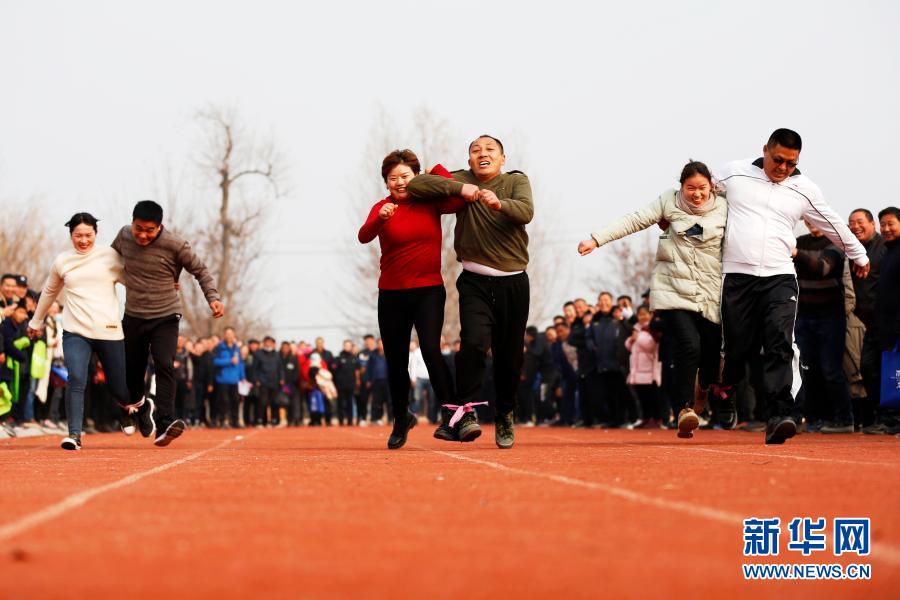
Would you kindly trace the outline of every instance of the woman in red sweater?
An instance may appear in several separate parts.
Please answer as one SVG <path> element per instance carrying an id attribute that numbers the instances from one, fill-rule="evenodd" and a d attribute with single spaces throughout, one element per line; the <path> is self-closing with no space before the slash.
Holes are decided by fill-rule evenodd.
<path id="1" fill-rule="evenodd" d="M 416 416 L 408 411 L 410 383 L 408 368 L 409 345 L 412 327 L 416 328 L 420 346 L 437 399 L 442 405 L 452 403 L 453 397 L 451 374 L 440 352 L 440 336 L 442 331 L 446 294 L 441 273 L 441 250 L 442 244 L 441 215 L 458 212 L 466 203 L 460 198 L 451 198 L 441 203 L 413 203 L 407 192 L 407 183 L 420 172 L 420 162 L 411 150 L 395 150 L 386 156 L 382 165 L 382 175 L 390 195 L 375 204 L 358 234 L 359 242 L 366 244 L 378 237 L 381 249 L 378 309 L 379 325 L 385 352 L 394 418 L 393 429 L 388 441 L 388 449 L 399 449 L 405 444 L 408 432 L 416 423 Z M 432 174 L 451 176 L 443 167 L 437 166 Z"/>

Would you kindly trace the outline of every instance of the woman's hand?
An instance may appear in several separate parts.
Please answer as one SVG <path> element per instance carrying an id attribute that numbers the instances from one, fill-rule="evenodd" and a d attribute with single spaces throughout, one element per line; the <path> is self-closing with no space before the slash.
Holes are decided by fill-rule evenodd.
<path id="1" fill-rule="evenodd" d="M 398 205 L 393 203 L 388 202 L 383 205 L 379 211 L 378 215 L 380 219 L 385 220 L 389 220 L 394 214 L 396 210 Z"/>
<path id="2" fill-rule="evenodd" d="M 42 330 L 36 329 L 29 326 L 27 329 L 26 333 L 29 339 L 33 339 L 40 336 L 42 332 Z"/>
<path id="3" fill-rule="evenodd" d="M 590 253 L 598 247 L 597 241 L 592 238 L 580 241 L 578 247 L 578 251 L 580 255 L 584 256 Z"/>

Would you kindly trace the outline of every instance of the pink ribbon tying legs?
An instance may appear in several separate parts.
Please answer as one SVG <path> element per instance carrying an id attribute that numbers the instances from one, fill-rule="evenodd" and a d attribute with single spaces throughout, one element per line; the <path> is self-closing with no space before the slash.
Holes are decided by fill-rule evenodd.
<path id="1" fill-rule="evenodd" d="M 145 400 L 143 397 L 138 403 L 126 405 L 120 405 L 120 407 L 130 415 L 134 414 L 138 412 L 140 407 L 144 404 Z"/>
<path id="2" fill-rule="evenodd" d="M 474 406 L 481 405 L 487 405 L 489 402 L 484 401 L 482 402 L 470 402 L 463 405 L 447 404 L 441 405 L 445 408 L 455 411 L 449 422 L 449 427 L 453 427 L 462 417 L 466 413 L 474 412 Z"/>

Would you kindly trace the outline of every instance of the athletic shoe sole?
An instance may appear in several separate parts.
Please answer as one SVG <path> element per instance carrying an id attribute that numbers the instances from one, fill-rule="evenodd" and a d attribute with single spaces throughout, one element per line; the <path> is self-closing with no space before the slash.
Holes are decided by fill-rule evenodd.
<path id="1" fill-rule="evenodd" d="M 122 424 L 121 428 L 123 433 L 127 436 L 132 436 L 136 432 L 136 428 L 133 424 L 129 425 Z"/>
<path id="2" fill-rule="evenodd" d="M 792 438 L 797 433 L 797 427 L 795 422 L 791 420 L 784 420 L 779 423 L 771 433 L 766 436 L 765 444 L 770 445 L 776 445 L 783 444 L 788 439 Z"/>
<path id="3" fill-rule="evenodd" d="M 181 436 L 185 429 L 185 423 L 179 419 L 171 423 L 162 435 L 156 438 L 153 444 L 159 447 L 164 447 L 170 444 L 175 439 Z"/>
<path id="4" fill-rule="evenodd" d="M 447 428 L 443 426 L 439 426 L 434 432 L 433 437 L 440 440 L 452 442 L 459 441 L 458 437 L 452 429 Z"/>
<path id="5" fill-rule="evenodd" d="M 81 450 L 81 445 L 74 439 L 70 437 L 67 437 L 62 440 L 61 444 L 61 448 L 65 450 Z"/>
<path id="6" fill-rule="evenodd" d="M 689 439 L 693 437 L 693 431 L 699 427 L 699 417 L 695 415 L 688 415 L 680 419 L 678 425 L 678 431 L 677 436 L 680 438 Z"/>
<path id="7" fill-rule="evenodd" d="M 482 433 L 480 426 L 476 423 L 470 423 L 463 427 L 460 427 L 458 435 L 459 435 L 459 441 L 467 443 L 472 442 L 479 438 Z"/>
<path id="8" fill-rule="evenodd" d="M 154 414 L 155 410 L 155 404 L 152 399 L 148 397 L 144 400 L 149 406 L 149 414 L 148 412 L 150 423 L 152 424 L 152 428 L 149 433 L 145 434 L 143 430 L 141 430 L 141 435 L 146 438 L 152 437 L 156 434 L 157 430 L 157 426 L 155 420 Z M 142 419 L 139 415 L 137 419 Z"/>
<path id="9" fill-rule="evenodd" d="M 502 440 L 499 438 L 495 438 L 495 443 L 499 449 L 509 449 L 513 448 L 514 444 L 514 438 L 508 441 Z"/>

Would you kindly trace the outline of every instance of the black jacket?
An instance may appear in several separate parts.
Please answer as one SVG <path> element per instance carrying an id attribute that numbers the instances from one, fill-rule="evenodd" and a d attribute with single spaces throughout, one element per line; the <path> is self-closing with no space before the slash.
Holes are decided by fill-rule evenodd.
<path id="1" fill-rule="evenodd" d="M 335 360 L 335 368 L 333 373 L 335 386 L 340 389 L 345 390 L 355 388 L 356 384 L 356 372 L 359 366 L 359 362 L 356 356 L 352 352 L 342 351 Z"/>
<path id="2" fill-rule="evenodd" d="M 839 316 L 844 314 L 845 304 L 843 285 L 843 274 L 844 258 L 840 251 L 824 236 L 816 237 L 810 234 L 797 237 L 797 253 L 794 262 L 797 274 L 799 291 L 798 315 L 808 317 Z"/>
<path id="3" fill-rule="evenodd" d="M 253 382 L 269 389 L 276 389 L 280 387 L 285 378 L 284 369 L 284 364 L 278 351 L 261 349 L 254 354 L 253 367 Z"/>
<path id="4" fill-rule="evenodd" d="M 629 354 L 624 344 L 630 334 L 629 329 L 623 321 L 618 320 L 607 314 L 597 313 L 594 317 L 590 328 L 586 336 L 587 347 L 593 353 L 595 370 L 600 373 L 615 371 L 619 371 L 627 374 L 629 367 Z"/>
<path id="5" fill-rule="evenodd" d="M 13 370 L 6 367 L 6 362 L 11 359 L 20 363 L 20 379 L 23 373 L 27 373 L 27 367 L 29 362 L 30 348 L 23 350 L 17 349 L 14 344 L 14 341 L 26 335 L 26 326 L 24 322 L 21 326 L 16 326 L 13 322 L 11 318 L 5 318 L 0 325 L 0 335 L 3 339 L 2 347 L 7 359 L 0 367 L 0 381 L 12 382 L 13 376 Z"/>
<path id="6" fill-rule="evenodd" d="M 855 273 L 851 273 L 856 299 L 856 305 L 854 312 L 867 328 L 872 328 L 874 319 L 877 293 L 881 271 L 882 260 L 887 250 L 886 244 L 880 234 L 876 233 L 864 246 L 870 261 L 870 272 L 865 279 L 858 278 Z"/>
<path id="7" fill-rule="evenodd" d="M 878 286 L 878 290 L 874 308 L 874 328 L 882 350 L 891 350 L 900 339 L 900 239 L 885 243 L 887 250 L 882 259 L 880 265 L 881 269 Z"/>

